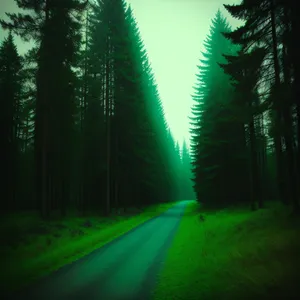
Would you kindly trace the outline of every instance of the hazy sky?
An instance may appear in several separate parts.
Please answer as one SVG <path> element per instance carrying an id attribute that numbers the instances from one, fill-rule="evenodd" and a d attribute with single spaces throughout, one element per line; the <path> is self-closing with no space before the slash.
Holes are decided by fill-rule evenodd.
<path id="1" fill-rule="evenodd" d="M 170 126 L 175 138 L 182 144 L 183 139 L 189 140 L 189 122 L 188 118 L 192 103 L 191 94 L 194 92 L 192 88 L 195 83 L 197 68 L 203 47 L 203 42 L 209 32 L 211 21 L 219 8 L 229 20 L 230 24 L 234 27 L 240 24 L 237 20 L 231 18 L 223 7 L 223 3 L 228 4 L 235 4 L 240 3 L 240 0 L 126 0 L 132 7 L 147 51 L 150 59 L 166 114 L 167 121 Z M 16 10 L 15 0 L 0 0 L 0 18 L 4 18 L 5 12 L 11 12 Z M 28 49 L 18 38 L 16 41 L 21 53 Z M 4 35 L 0 27 L 0 42 Z"/>

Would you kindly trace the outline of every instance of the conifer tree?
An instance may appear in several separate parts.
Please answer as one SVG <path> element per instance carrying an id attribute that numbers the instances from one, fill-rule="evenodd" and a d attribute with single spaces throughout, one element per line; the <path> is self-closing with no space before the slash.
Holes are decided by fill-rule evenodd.
<path id="1" fill-rule="evenodd" d="M 12 30 L 26 41 L 33 40 L 38 43 L 38 68 L 36 78 L 37 89 L 35 119 L 35 147 L 36 169 L 36 184 L 37 190 L 36 197 L 40 202 L 40 209 L 42 216 L 48 217 L 52 208 L 60 208 L 62 215 L 66 215 L 66 207 L 70 197 L 70 153 L 72 149 L 71 142 L 74 112 L 74 85 L 75 75 L 72 68 L 76 62 L 76 56 L 80 41 L 80 15 L 85 6 L 85 2 L 74 0 L 63 1 L 51 0 L 27 1 L 22 0 L 17 1 L 18 7 L 29 13 L 17 14 L 8 14 L 11 20 L 10 22 L 1 21 L 1 25 Z"/>
<path id="2" fill-rule="evenodd" d="M 25 65 L 22 71 L 23 81 L 21 105 L 22 111 L 19 117 L 18 132 L 21 174 L 17 191 L 29 200 L 23 206 L 37 208 L 43 218 L 51 218 L 51 212 L 59 210 L 62 216 L 66 216 L 67 208 L 76 208 L 82 213 L 87 213 L 91 210 L 108 214 L 114 210 L 179 199 L 179 187 L 181 183 L 181 165 L 179 147 L 175 142 L 166 121 L 156 81 L 132 9 L 122 0 L 101 0 L 90 2 L 75 0 L 60 1 L 56 0 L 46 0 L 30 1 L 21 0 L 16 2 L 23 12 L 19 14 L 8 14 L 10 21 L 0 20 L 2 27 L 10 30 L 21 37 L 24 41 L 34 41 L 35 45 L 22 59 Z"/>
<path id="3" fill-rule="evenodd" d="M 244 188 L 246 175 L 240 172 L 245 164 L 244 144 L 245 142 L 242 124 L 237 124 L 234 118 L 233 105 L 232 101 L 234 92 L 230 84 L 229 78 L 218 65 L 224 61 L 223 53 L 232 54 L 236 52 L 237 48 L 231 43 L 223 37 L 222 32 L 229 32 L 230 28 L 226 19 L 218 12 L 212 22 L 210 33 L 205 42 L 206 53 L 203 53 L 204 59 L 199 61 L 203 64 L 199 68 L 198 80 L 193 98 L 196 103 L 192 109 L 193 115 L 191 125 L 191 131 L 192 135 L 191 144 L 195 190 L 198 200 L 207 203 L 214 205 L 225 205 L 227 201 L 235 202 L 240 199 L 240 191 Z M 239 189 L 234 183 L 237 178 L 239 182 Z M 230 168 L 230 177 L 228 172 Z"/>
<path id="4" fill-rule="evenodd" d="M 2 189 L 7 198 L 3 204 L 3 210 L 12 209 L 16 209 L 16 194 L 19 172 L 18 165 L 20 154 L 20 134 L 22 110 L 22 64 L 20 54 L 19 56 L 11 31 L 8 36 L 3 42 L 0 48 L 0 91 L 2 106 L 0 115 L 1 125 L 0 133 L 1 139 L 1 148 L 3 152 L 2 169 L 1 167 L 2 177 Z"/>
<path id="5" fill-rule="evenodd" d="M 257 89 L 256 85 L 261 76 L 260 67 L 266 54 L 265 48 L 256 48 L 251 51 L 251 53 L 243 53 L 241 50 L 237 56 L 224 55 L 228 62 L 227 64 L 220 64 L 224 71 L 231 76 L 232 82 L 235 89 L 235 111 L 237 116 L 239 116 L 239 123 L 243 124 L 244 128 L 246 145 L 249 150 L 247 151 L 250 155 L 249 163 L 245 172 L 249 172 L 250 176 L 249 186 L 251 198 L 252 208 L 255 209 L 258 203 L 259 208 L 263 208 L 263 199 L 266 194 L 262 191 L 267 187 L 264 183 L 265 175 L 263 171 L 264 163 L 260 159 L 260 155 L 266 150 L 265 145 L 260 143 L 264 140 L 264 136 L 261 130 L 261 123 L 259 109 L 258 110 L 259 105 Z"/>
<path id="6" fill-rule="evenodd" d="M 106 165 L 106 192 L 107 204 L 114 208 L 146 204 L 166 198 L 160 189 L 167 189 L 167 183 L 162 186 L 169 176 L 160 169 L 167 157 L 164 137 L 167 131 L 162 108 L 151 68 L 130 6 L 126 7 L 124 2 L 118 0 L 113 3 L 106 1 L 98 1 L 93 7 L 90 22 L 90 33 L 88 55 L 89 59 L 88 66 L 90 76 L 87 82 L 95 82 L 95 94 L 90 98 L 92 89 L 88 86 L 87 104 L 84 123 L 86 127 L 89 119 L 87 114 L 92 98 L 96 106 L 91 110 L 94 114 L 98 111 L 98 117 L 93 118 L 100 127 L 91 126 L 83 135 L 88 136 L 92 131 L 98 136 L 99 146 L 102 138 L 102 143 L 106 148 L 106 155 L 104 154 Z M 100 132 L 101 123 L 105 126 L 104 137 Z M 98 149 L 95 153 L 95 159 L 100 160 Z M 91 138 L 89 143 L 93 144 L 95 139 Z M 96 150 L 91 147 L 91 151 Z"/>
<path id="7" fill-rule="evenodd" d="M 192 182 L 192 168 L 190 155 L 189 150 L 187 146 L 185 139 L 182 146 L 181 157 L 181 190 L 180 199 L 187 199 L 192 200 L 190 199 L 195 199 Z"/>
<path id="8" fill-rule="evenodd" d="M 173 157 L 175 148 L 175 145 L 168 143 L 168 127 L 166 122 L 162 105 L 152 69 L 135 20 L 133 14 L 131 7 L 129 5 L 127 12 L 129 21 L 132 29 L 130 35 L 130 39 L 135 41 L 133 49 L 139 71 L 141 82 L 141 89 L 145 100 L 148 122 L 148 145 L 145 149 L 148 160 L 147 171 L 148 169 L 148 177 L 146 181 L 149 185 L 145 197 L 150 199 L 147 201 L 164 201 L 174 199 L 176 193 L 174 189 L 177 173 L 175 169 L 175 162 Z"/>
<path id="9" fill-rule="evenodd" d="M 296 136 L 292 134 L 294 125 L 292 111 L 297 109 L 297 101 L 295 96 L 297 88 L 294 87 L 294 93 L 291 95 L 291 91 L 287 72 L 291 67 L 297 70 L 297 60 L 294 55 L 294 64 L 292 57 L 293 50 L 291 48 L 291 29 L 294 17 L 290 10 L 292 6 L 290 2 L 285 3 L 281 1 L 268 0 L 260 1 L 252 1 L 244 0 L 238 5 L 225 5 L 225 7 L 233 17 L 245 20 L 245 24 L 230 33 L 226 33 L 225 36 L 235 43 L 241 45 L 243 50 L 247 53 L 252 47 L 256 46 L 265 47 L 267 55 L 261 67 L 264 71 L 263 82 L 258 83 L 263 93 L 258 100 L 265 103 L 272 123 L 272 139 L 274 143 L 276 162 L 277 185 L 281 201 L 293 203 L 295 210 L 299 210 L 299 193 L 297 196 L 297 180 L 299 180 L 299 160 L 295 153 L 294 147 Z M 296 170 L 294 165 L 298 165 Z"/>

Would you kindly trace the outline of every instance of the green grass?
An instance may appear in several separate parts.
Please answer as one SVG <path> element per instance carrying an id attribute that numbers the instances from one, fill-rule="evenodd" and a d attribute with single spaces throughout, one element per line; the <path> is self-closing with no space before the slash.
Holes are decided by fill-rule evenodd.
<path id="1" fill-rule="evenodd" d="M 1 261 L 1 265 L 6 265 L 1 271 L 0 279 L 1 287 L 7 290 L 14 290 L 23 287 L 71 262 L 72 262 L 84 256 L 148 220 L 162 213 L 175 204 L 173 203 L 163 203 L 165 204 L 154 205 L 140 211 L 131 211 L 131 215 L 115 215 L 108 218 L 91 216 L 82 218 L 73 216 L 65 219 L 60 219 L 44 222 L 40 220 L 36 214 L 32 213 L 25 213 L 15 214 L 7 218 L 2 220 L 0 231 L 2 238 L 2 245 L 0 249 Z"/>
<path id="2" fill-rule="evenodd" d="M 245 208 L 226 209 L 215 213 L 202 211 L 196 202 L 187 207 L 176 236 L 170 248 L 162 271 L 158 279 L 157 287 L 154 292 L 154 300 L 170 299 L 174 300 L 225 299 L 271 299 L 268 297 L 290 298 L 296 289 L 300 293 L 299 282 L 300 254 L 300 225 L 299 218 L 291 217 L 290 210 L 278 204 L 267 204 L 268 208 L 252 212 Z M 204 216 L 204 221 L 200 219 L 200 215 Z"/>

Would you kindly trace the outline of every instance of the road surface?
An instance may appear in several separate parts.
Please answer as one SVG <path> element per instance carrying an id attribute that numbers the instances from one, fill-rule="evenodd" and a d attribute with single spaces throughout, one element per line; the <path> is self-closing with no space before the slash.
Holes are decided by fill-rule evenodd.
<path id="1" fill-rule="evenodd" d="M 14 295 L 13 299 L 50 300 L 79 300 L 83 299 L 90 300 L 146 300 L 150 298 L 150 295 L 155 283 L 156 278 L 171 242 L 175 234 L 186 205 L 186 200 L 178 203 L 161 215 L 150 220 L 110 243 L 79 260 L 55 272 L 42 280 L 35 286 L 19 295 Z"/>

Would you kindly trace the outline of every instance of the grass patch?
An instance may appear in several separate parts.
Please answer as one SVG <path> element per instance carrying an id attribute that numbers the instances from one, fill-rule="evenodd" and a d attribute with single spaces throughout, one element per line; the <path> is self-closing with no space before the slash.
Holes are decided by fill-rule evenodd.
<path id="1" fill-rule="evenodd" d="M 114 215 L 108 218 L 91 216 L 89 217 L 69 217 L 65 219 L 58 219 L 45 222 L 40 220 L 36 214 L 32 213 L 25 213 L 15 214 L 2 220 L 0 231 L 2 238 L 0 252 L 3 268 L 0 277 L 1 290 L 12 291 L 23 287 L 71 262 L 75 261 L 132 229 L 137 226 L 162 213 L 175 204 L 173 203 L 163 203 L 165 204 L 154 205 L 138 211 L 136 209 L 128 212 L 124 215 Z"/>
<path id="2" fill-rule="evenodd" d="M 300 292 L 298 275 L 300 267 L 300 220 L 291 216 L 289 209 L 279 204 L 267 204 L 267 208 L 253 212 L 248 209 L 238 208 L 227 209 L 217 212 L 208 212 L 202 211 L 196 202 L 188 206 L 179 227 L 177 234 L 169 251 L 154 294 L 154 300 L 172 299 L 176 300 L 183 299 L 195 300 L 202 299 L 256 299 L 291 298 Z"/>

